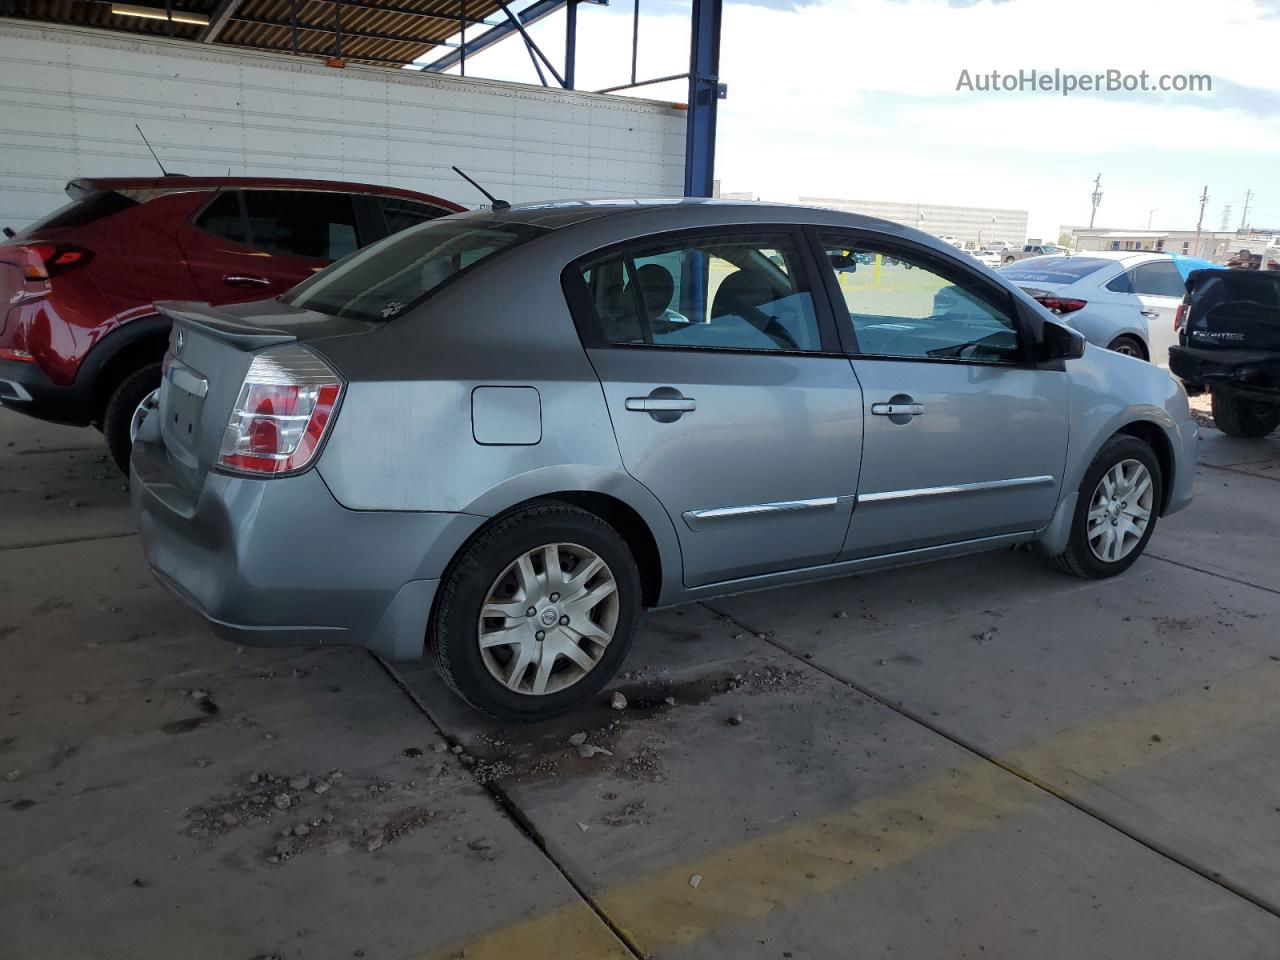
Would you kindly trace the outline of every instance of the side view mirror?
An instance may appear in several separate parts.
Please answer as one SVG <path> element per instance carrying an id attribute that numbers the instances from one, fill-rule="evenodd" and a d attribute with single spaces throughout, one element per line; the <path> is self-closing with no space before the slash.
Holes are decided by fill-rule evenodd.
<path id="1" fill-rule="evenodd" d="M 1076 331 L 1053 321 L 1045 321 L 1043 329 L 1040 357 L 1042 361 L 1061 359 L 1065 360 L 1079 358 L 1085 353 L 1086 338 Z"/>

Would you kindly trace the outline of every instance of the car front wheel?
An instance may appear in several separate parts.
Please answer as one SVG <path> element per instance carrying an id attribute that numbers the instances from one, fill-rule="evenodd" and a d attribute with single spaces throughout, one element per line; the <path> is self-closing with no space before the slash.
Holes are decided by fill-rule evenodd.
<path id="1" fill-rule="evenodd" d="M 530 721 L 558 715 L 596 695 L 618 668 L 632 642 L 642 601 L 638 568 L 626 544 L 613 528 L 591 513 L 566 504 L 548 501 L 527 506 L 497 520 L 464 548 L 443 579 L 428 633 L 428 647 L 445 682 L 473 707 L 504 721 Z"/>
<path id="2" fill-rule="evenodd" d="M 1080 578 L 1099 579 L 1117 575 L 1132 565 L 1143 552 L 1155 528 L 1162 500 L 1163 480 L 1159 463 L 1150 446 L 1141 440 L 1131 436 L 1116 436 L 1109 439 L 1087 470 L 1081 484 L 1066 551 L 1052 559 L 1059 568 Z"/>

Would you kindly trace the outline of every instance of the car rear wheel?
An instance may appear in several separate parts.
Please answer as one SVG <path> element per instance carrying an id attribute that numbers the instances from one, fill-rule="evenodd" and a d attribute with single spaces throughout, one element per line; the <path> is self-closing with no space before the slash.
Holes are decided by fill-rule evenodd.
<path id="1" fill-rule="evenodd" d="M 1232 437 L 1249 438 L 1264 438 L 1280 425 L 1280 404 L 1268 404 L 1241 399 L 1229 390 L 1214 387 L 1211 397 L 1213 422 L 1222 432 Z"/>
<path id="2" fill-rule="evenodd" d="M 1081 483 L 1067 549 L 1052 560 L 1059 568 L 1080 578 L 1099 579 L 1117 575 L 1132 565 L 1143 552 L 1155 528 L 1162 500 L 1163 480 L 1159 462 L 1150 446 L 1138 438 L 1120 435 L 1109 439 L 1090 466 Z"/>
<path id="3" fill-rule="evenodd" d="M 161 380 L 161 364 L 152 362 L 135 371 L 119 383 L 111 395 L 102 418 L 103 433 L 113 460 L 127 476 L 129 470 L 129 461 L 133 441 L 147 413 L 154 408 Z"/>
<path id="4" fill-rule="evenodd" d="M 1108 349 L 1119 354 L 1145 360 L 1147 355 L 1141 343 L 1136 337 L 1129 335 L 1122 335 L 1117 337 L 1108 345 Z"/>
<path id="5" fill-rule="evenodd" d="M 626 544 L 614 529 L 595 515 L 571 506 L 549 501 L 523 508 L 494 522 L 465 548 L 444 577 L 428 633 L 428 647 L 445 682 L 470 705 L 501 720 L 530 721 L 561 714 L 597 694 L 620 665 L 633 639 L 641 603 L 639 571 Z"/>

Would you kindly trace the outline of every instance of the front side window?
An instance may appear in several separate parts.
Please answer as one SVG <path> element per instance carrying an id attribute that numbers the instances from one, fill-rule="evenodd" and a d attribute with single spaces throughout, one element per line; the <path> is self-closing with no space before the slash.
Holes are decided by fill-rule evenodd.
<path id="1" fill-rule="evenodd" d="M 796 244 L 789 234 L 764 234 L 710 235 L 693 239 L 641 242 L 587 263 L 581 271 L 605 338 L 612 344 L 757 350 L 818 351 L 822 347 L 813 296 L 803 280 L 804 272 Z"/>
<path id="2" fill-rule="evenodd" d="M 997 294 L 980 294 L 972 281 L 962 285 L 943 275 L 933 262 L 836 235 L 822 235 L 821 242 L 845 302 L 861 354 L 885 357 L 1013 363 L 1018 359 L 1019 349 L 1011 299 Z"/>
<path id="3" fill-rule="evenodd" d="M 359 246 L 354 205 L 350 194 L 291 190 L 246 190 L 243 195 L 252 245 L 263 251 L 315 259 L 336 260 L 354 252 Z"/>
<path id="4" fill-rule="evenodd" d="M 450 219 L 431 221 L 393 235 L 315 274 L 280 298 L 286 303 L 332 315 L 371 322 L 389 321 L 419 303 L 450 280 L 504 252 L 544 234 L 546 229 L 523 224 Z"/>

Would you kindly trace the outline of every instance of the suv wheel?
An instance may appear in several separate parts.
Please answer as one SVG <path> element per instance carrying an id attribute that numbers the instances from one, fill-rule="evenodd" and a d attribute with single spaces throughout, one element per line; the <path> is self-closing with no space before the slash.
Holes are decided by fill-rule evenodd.
<path id="1" fill-rule="evenodd" d="M 560 714 L 597 694 L 622 662 L 633 639 L 641 603 L 640 578 L 633 556 L 617 532 L 597 516 L 566 504 L 543 501 L 498 519 L 464 549 L 445 576 L 428 632 L 428 644 L 443 679 L 459 696 L 481 711 L 502 720 L 536 720 Z"/>
<path id="2" fill-rule="evenodd" d="M 1236 396 L 1232 391 L 1220 388 L 1213 388 L 1211 398 L 1214 423 L 1222 432 L 1232 437 L 1249 438 L 1260 438 L 1266 436 L 1280 426 L 1280 404 L 1271 405 L 1242 399 Z"/>
<path id="3" fill-rule="evenodd" d="M 155 405 L 161 379 L 161 364 L 151 362 L 123 379 L 111 394 L 102 419 L 103 432 L 111 455 L 118 467 L 127 475 L 129 471 L 129 460 L 133 441 L 144 417 Z"/>
<path id="4" fill-rule="evenodd" d="M 1138 438 L 1120 435 L 1108 440 L 1086 472 L 1081 484 L 1067 549 L 1052 560 L 1059 568 L 1080 578 L 1099 579 L 1117 575 L 1132 565 L 1143 552 L 1154 530 L 1159 513 L 1163 486 L 1159 463 L 1149 445 Z"/>

